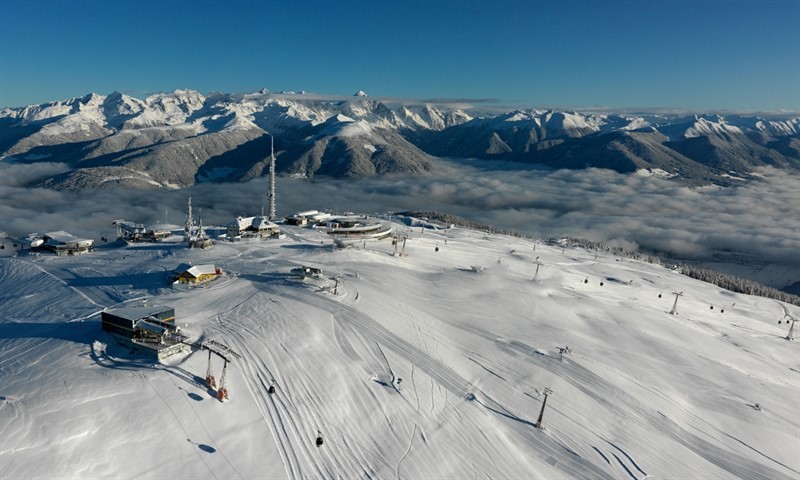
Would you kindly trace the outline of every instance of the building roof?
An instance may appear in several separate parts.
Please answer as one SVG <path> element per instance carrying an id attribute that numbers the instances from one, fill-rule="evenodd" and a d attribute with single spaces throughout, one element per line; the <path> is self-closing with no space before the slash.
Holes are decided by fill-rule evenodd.
<path id="1" fill-rule="evenodd" d="M 85 242 L 92 242 L 93 240 L 76 237 L 64 231 L 57 231 L 53 232 L 48 232 L 43 235 L 48 238 L 48 243 L 50 243 L 50 239 L 55 244 L 63 244 Z"/>
<path id="2" fill-rule="evenodd" d="M 294 216 L 299 217 L 307 217 L 315 215 L 318 215 L 320 212 L 317 210 L 307 210 L 309 211 L 304 211 L 294 214 Z"/>
<path id="3" fill-rule="evenodd" d="M 197 265 L 186 271 L 198 278 L 200 275 L 209 274 L 216 274 L 216 267 L 212 264 L 208 264 L 204 265 Z"/>
<path id="4" fill-rule="evenodd" d="M 118 225 L 124 230 L 131 232 L 144 232 L 145 230 L 143 224 L 139 224 L 131 221 L 123 221 L 119 222 L 114 222 Z"/>
<path id="5" fill-rule="evenodd" d="M 242 230 L 246 228 L 252 224 L 253 217 L 242 217 L 240 216 L 235 218 L 233 222 L 231 222 L 228 226 L 232 227 L 236 227 Z"/>
<path id="6" fill-rule="evenodd" d="M 278 226 L 272 222 L 266 217 L 254 217 L 252 224 L 253 227 L 259 230 L 268 229 L 272 229 Z"/>
<path id="7" fill-rule="evenodd" d="M 192 263 L 180 263 L 174 270 L 173 268 L 173 273 L 178 274 L 184 273 L 192 267 Z"/>
<path id="8" fill-rule="evenodd" d="M 163 335 L 167 330 L 167 329 L 159 325 L 145 321 L 146 320 L 139 320 L 136 324 L 134 328 L 142 330 L 148 331 L 157 335 Z"/>
<path id="9" fill-rule="evenodd" d="M 240 232 L 248 228 L 253 228 L 257 230 L 266 230 L 278 228 L 277 224 L 269 221 L 268 217 L 263 216 L 243 217 L 239 216 L 227 226 L 237 228 Z"/>
<path id="10" fill-rule="evenodd" d="M 168 311 L 174 311 L 174 307 L 163 305 L 150 305 L 148 306 L 139 306 L 123 307 L 106 310 L 106 313 L 131 320 L 138 320 L 140 319 L 158 315 Z"/>
<path id="11" fill-rule="evenodd" d="M 194 265 L 182 263 L 176 268 L 173 272 L 180 276 L 186 273 L 196 278 L 202 275 L 207 274 L 216 274 L 216 267 L 214 264 Z"/>
<path id="12" fill-rule="evenodd" d="M 183 227 L 171 224 L 155 224 L 147 227 L 147 232 L 163 232 L 167 231 L 171 232 L 174 230 L 179 230 Z"/>

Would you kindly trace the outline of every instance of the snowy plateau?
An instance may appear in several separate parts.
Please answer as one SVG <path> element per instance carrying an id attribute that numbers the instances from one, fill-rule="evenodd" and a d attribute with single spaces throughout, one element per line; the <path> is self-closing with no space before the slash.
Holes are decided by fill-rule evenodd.
<path id="1" fill-rule="evenodd" d="M 605 253 L 462 228 L 440 228 L 398 217 L 382 219 L 407 238 L 402 256 L 389 238 L 335 250 L 329 236 L 307 227 L 281 225 L 285 238 L 256 243 L 219 243 L 210 250 L 187 249 L 181 241 L 124 245 L 116 242 L 99 245 L 93 253 L 71 257 L 27 254 L 0 259 L 0 474 L 3 479 L 325 478 L 420 479 L 797 479 L 800 475 L 800 343 L 787 340 L 788 318 L 800 318 L 800 307 L 769 299 L 734 293 L 688 278 L 664 266 L 639 262 Z M 203 381 L 209 362 L 204 350 L 156 361 L 135 354 L 100 328 L 101 311 L 144 304 L 174 306 L 176 321 L 195 343 L 214 339 L 238 353 L 226 370 L 229 399 L 221 403 Z M 169 289 L 168 271 L 188 262 L 219 265 L 223 275 L 199 288 Z M 301 277 L 291 271 L 309 265 L 322 270 L 320 277 Z"/>

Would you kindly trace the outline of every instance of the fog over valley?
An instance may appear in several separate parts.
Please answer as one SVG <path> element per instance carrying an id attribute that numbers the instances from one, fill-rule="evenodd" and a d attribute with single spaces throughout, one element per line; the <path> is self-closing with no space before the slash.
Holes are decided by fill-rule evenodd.
<path id="1" fill-rule="evenodd" d="M 609 242 L 630 250 L 651 249 L 673 253 L 677 258 L 703 262 L 735 274 L 781 289 L 800 280 L 800 192 L 800 176 L 768 168 L 759 169 L 757 179 L 735 186 L 690 187 L 655 176 L 619 173 L 602 169 L 570 170 L 547 170 L 486 161 L 452 162 L 441 160 L 433 171 L 423 175 L 392 175 L 352 179 L 278 177 L 277 184 L 278 216 L 311 209 L 364 213 L 417 210 L 445 212 L 502 229 L 513 230 L 544 238 L 562 235 Z M 63 191 L 24 187 L 33 179 L 67 170 L 67 166 L 56 163 L 16 164 L 5 162 L 0 163 L 0 230 L 14 236 L 60 230 L 96 238 L 113 236 L 113 220 L 124 219 L 148 225 L 158 222 L 183 225 L 187 199 L 191 193 L 196 210 L 200 208 L 204 225 L 225 225 L 238 215 L 257 215 L 267 206 L 267 177 L 241 183 L 205 183 L 182 189 Z"/>

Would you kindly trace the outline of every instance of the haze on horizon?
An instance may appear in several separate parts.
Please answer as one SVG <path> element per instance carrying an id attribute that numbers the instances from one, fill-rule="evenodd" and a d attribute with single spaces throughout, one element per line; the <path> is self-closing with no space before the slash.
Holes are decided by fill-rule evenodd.
<path id="1" fill-rule="evenodd" d="M 569 108 L 587 110 L 621 110 L 640 109 L 742 112 L 800 112 L 800 4 L 790 0 L 772 0 L 755 5 L 747 2 L 679 1 L 666 3 L 625 1 L 591 2 L 498 1 L 381 2 L 249 1 L 223 5 L 217 2 L 104 2 L 89 0 L 76 2 L 8 0 L 0 3 L 0 15 L 7 20 L 0 30 L 0 107 L 17 107 L 77 97 L 92 92 L 103 94 L 119 91 L 137 97 L 184 87 L 206 92 L 301 91 L 348 96 L 362 89 L 372 96 L 493 106 Z"/>

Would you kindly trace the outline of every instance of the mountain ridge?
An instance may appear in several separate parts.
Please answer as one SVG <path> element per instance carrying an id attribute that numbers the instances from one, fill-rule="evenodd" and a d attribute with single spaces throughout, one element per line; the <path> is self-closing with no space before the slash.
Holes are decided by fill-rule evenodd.
<path id="1" fill-rule="evenodd" d="M 674 178 L 694 184 L 730 184 L 746 177 L 756 167 L 767 165 L 779 168 L 800 169 L 800 116 L 772 117 L 715 114 L 671 115 L 596 113 L 534 109 L 518 109 L 491 115 L 474 115 L 463 109 L 424 103 L 392 105 L 372 97 L 359 95 L 348 98 L 326 99 L 307 94 L 272 94 L 267 90 L 240 94 L 212 93 L 207 95 L 189 89 L 153 94 L 142 100 L 117 92 L 106 95 L 90 94 L 72 99 L 0 110 L 0 160 L 27 163 L 54 161 L 69 164 L 70 172 L 33 182 L 58 189 L 105 188 L 115 186 L 178 188 L 208 181 L 240 181 L 261 175 L 270 151 L 256 148 L 274 135 L 279 174 L 308 176 L 358 177 L 394 173 L 422 174 L 435 167 L 436 157 L 481 159 L 545 165 L 552 168 L 609 168 L 625 174 L 638 170 L 663 170 Z M 106 177 L 119 180 L 119 168 L 127 169 L 137 177 L 153 179 L 145 182 L 109 181 Z"/>

